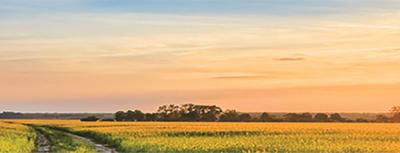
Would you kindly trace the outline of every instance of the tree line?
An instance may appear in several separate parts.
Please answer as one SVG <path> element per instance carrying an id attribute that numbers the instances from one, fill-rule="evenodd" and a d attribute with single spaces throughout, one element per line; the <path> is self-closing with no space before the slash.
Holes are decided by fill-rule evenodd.
<path id="1" fill-rule="evenodd" d="M 339 113 L 325 114 L 327 113 L 318 113 L 314 114 L 308 113 L 288 113 L 282 116 L 275 116 L 265 112 L 258 115 L 252 115 L 248 113 L 241 113 L 235 110 L 224 110 L 219 107 L 214 105 L 200 105 L 190 104 L 176 105 L 172 104 L 170 105 L 164 105 L 159 107 L 156 113 L 145 113 L 139 110 L 120 111 L 116 112 L 113 119 L 101 119 L 104 121 L 179 121 L 194 122 L 198 121 L 209 122 L 275 122 L 400 122 L 400 107 L 393 107 L 391 111 L 393 116 L 389 117 L 384 115 L 377 115 L 375 120 L 369 120 L 360 118 L 353 120 L 342 117 Z M 89 116 L 80 120 L 84 121 L 96 121 L 100 119 L 94 116 Z"/>

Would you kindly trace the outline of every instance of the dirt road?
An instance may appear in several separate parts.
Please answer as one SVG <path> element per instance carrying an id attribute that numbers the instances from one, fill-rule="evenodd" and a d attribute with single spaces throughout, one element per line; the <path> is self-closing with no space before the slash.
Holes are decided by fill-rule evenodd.
<path id="1" fill-rule="evenodd" d="M 88 138 L 82 137 L 74 134 L 68 133 L 66 133 L 66 134 L 74 139 L 79 141 L 83 141 L 87 143 L 96 148 L 97 152 L 100 153 L 119 153 L 114 149 L 112 149 L 108 147 L 105 145 L 96 143 L 90 139 Z"/>
<path id="2" fill-rule="evenodd" d="M 68 132 L 57 130 L 53 128 L 45 128 L 53 133 L 54 132 L 60 132 L 64 133 L 62 135 L 66 137 L 69 137 L 73 139 L 73 141 L 77 141 L 84 142 L 92 147 L 96 149 L 96 152 L 101 153 L 119 153 L 114 149 L 110 148 L 105 145 L 94 142 L 92 139 L 84 137 Z M 33 153 L 51 153 L 52 151 L 52 144 L 50 140 L 48 135 L 43 131 L 42 127 L 34 126 L 32 125 L 28 125 L 30 126 L 34 129 L 37 135 L 36 142 L 35 141 L 36 147 L 36 148 Z M 62 139 L 64 138 L 59 138 Z"/>

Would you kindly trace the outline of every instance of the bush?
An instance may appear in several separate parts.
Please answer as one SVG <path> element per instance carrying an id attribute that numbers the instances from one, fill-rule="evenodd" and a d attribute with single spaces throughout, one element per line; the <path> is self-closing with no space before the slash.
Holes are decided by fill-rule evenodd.
<path id="1" fill-rule="evenodd" d="M 85 118 L 80 119 L 80 121 L 85 122 L 95 122 L 99 120 L 100 119 L 94 116 L 90 116 Z"/>

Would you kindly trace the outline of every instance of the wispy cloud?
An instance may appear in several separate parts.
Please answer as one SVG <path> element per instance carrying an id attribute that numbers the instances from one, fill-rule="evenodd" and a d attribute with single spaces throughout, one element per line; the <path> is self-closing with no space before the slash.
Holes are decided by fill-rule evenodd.
<path id="1" fill-rule="evenodd" d="M 240 76 L 242 75 L 233 75 L 231 76 L 223 76 L 211 77 L 210 79 L 226 80 L 232 80 L 241 79 L 250 80 L 261 79 L 265 79 L 274 78 L 270 76 L 253 75 L 243 76 L 245 75 Z"/>
<path id="2" fill-rule="evenodd" d="M 285 57 L 281 58 L 277 58 L 273 60 L 280 61 L 301 61 L 305 60 L 305 58 L 299 57 Z"/>

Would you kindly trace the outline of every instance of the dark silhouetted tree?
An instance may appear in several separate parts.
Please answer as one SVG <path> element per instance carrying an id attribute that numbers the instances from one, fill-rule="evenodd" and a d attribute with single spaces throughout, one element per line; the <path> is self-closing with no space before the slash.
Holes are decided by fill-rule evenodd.
<path id="1" fill-rule="evenodd" d="M 195 107 L 198 112 L 199 112 L 200 116 L 200 121 L 217 121 L 218 119 L 218 115 L 222 113 L 222 109 L 221 108 L 214 105 L 198 105 Z"/>
<path id="2" fill-rule="evenodd" d="M 312 114 L 308 113 L 296 114 L 298 113 L 288 113 L 283 116 L 284 120 L 284 121 L 291 122 L 309 122 L 313 121 L 313 119 Z"/>
<path id="3" fill-rule="evenodd" d="M 115 113 L 115 120 L 118 121 L 125 121 L 126 117 L 126 113 L 122 111 L 119 111 Z"/>
<path id="4" fill-rule="evenodd" d="M 366 119 L 360 118 L 358 118 L 354 121 L 357 122 L 370 122 Z"/>
<path id="5" fill-rule="evenodd" d="M 328 122 L 329 120 L 329 116 L 327 114 L 323 113 L 318 113 L 314 116 L 314 120 L 318 122 Z"/>
<path id="6" fill-rule="evenodd" d="M 303 122 L 309 122 L 313 121 L 313 117 L 311 113 L 303 113 L 301 114 L 300 115 L 300 120 L 298 121 Z"/>
<path id="7" fill-rule="evenodd" d="M 392 115 L 391 119 L 390 117 L 391 122 L 400 122 L 400 106 L 395 106 L 393 107 L 392 107 L 390 111 Z"/>
<path id="8" fill-rule="evenodd" d="M 266 122 L 270 122 L 274 121 L 274 118 L 269 114 L 265 112 L 264 113 L 263 112 L 259 118 L 259 121 Z"/>
<path id="9" fill-rule="evenodd" d="M 378 122 L 384 122 L 382 123 L 389 122 L 390 121 L 389 117 L 386 116 L 381 114 L 382 115 L 376 115 L 376 117 L 375 121 Z"/>
<path id="10" fill-rule="evenodd" d="M 179 114 L 180 112 L 180 120 L 183 121 L 199 121 L 201 117 L 200 115 L 200 111 L 198 107 L 196 105 L 192 104 L 185 104 L 181 106 L 180 109 Z"/>
<path id="11" fill-rule="evenodd" d="M 133 120 L 136 121 L 144 121 L 145 117 L 145 114 L 139 110 L 135 110 L 134 113 Z"/>
<path id="12" fill-rule="evenodd" d="M 224 111 L 222 115 L 219 117 L 219 121 L 230 122 L 240 121 L 239 114 L 239 113 L 235 111 L 237 110 L 227 110 L 225 111 Z"/>
<path id="13" fill-rule="evenodd" d="M 157 112 L 160 116 L 160 120 L 165 121 L 177 121 L 181 120 L 181 115 L 180 111 L 181 111 L 179 106 L 175 105 L 162 105 L 164 106 L 160 106 Z"/>
<path id="14" fill-rule="evenodd" d="M 125 113 L 126 115 L 125 116 L 125 120 L 123 121 L 135 121 L 134 116 L 135 116 L 135 112 L 131 110 L 129 110 Z"/>
<path id="15" fill-rule="evenodd" d="M 248 122 L 252 121 L 252 119 L 251 115 L 247 113 L 244 113 L 239 115 L 239 120 L 243 122 Z"/>
<path id="16" fill-rule="evenodd" d="M 300 116 L 298 114 L 294 113 L 287 113 L 289 114 L 285 114 L 283 117 L 285 121 L 290 122 L 299 122 L 300 120 Z"/>
<path id="17" fill-rule="evenodd" d="M 333 113 L 335 114 L 331 114 L 329 118 L 330 120 L 336 122 L 340 122 L 345 121 L 345 119 L 341 117 L 342 116 L 338 113 Z"/>
<path id="18" fill-rule="evenodd" d="M 80 121 L 87 122 L 95 122 L 99 120 L 100 119 L 95 116 L 91 116 L 84 118 L 80 119 Z"/>
<path id="19" fill-rule="evenodd" d="M 158 119 L 158 114 L 156 113 L 145 113 L 145 121 L 157 121 Z"/>

